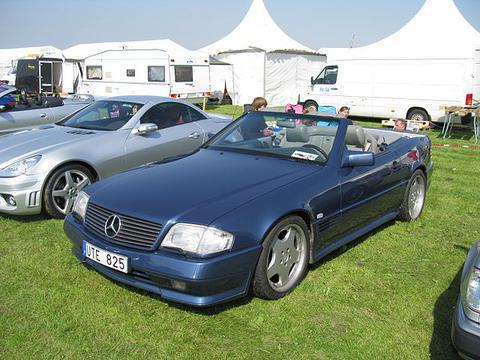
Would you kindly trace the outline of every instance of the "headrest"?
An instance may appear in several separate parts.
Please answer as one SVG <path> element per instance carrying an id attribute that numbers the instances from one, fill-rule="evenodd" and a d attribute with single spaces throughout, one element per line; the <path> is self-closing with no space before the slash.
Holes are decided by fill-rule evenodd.
<path id="1" fill-rule="evenodd" d="M 303 125 L 300 125 L 295 128 L 287 128 L 286 131 L 286 141 L 289 142 L 298 142 L 305 143 L 309 142 L 310 138 L 307 127 Z"/>
<path id="2" fill-rule="evenodd" d="M 60 98 L 52 96 L 44 96 L 46 97 L 42 97 L 42 106 L 47 108 L 50 107 L 62 106 L 63 104 L 63 100 Z"/>
<path id="3" fill-rule="evenodd" d="M 362 127 L 355 125 L 349 125 L 347 128 L 346 138 L 345 143 L 346 141 L 346 145 L 352 145 L 354 146 L 363 148 L 365 145 L 366 139 L 364 130 Z"/>
<path id="4" fill-rule="evenodd" d="M 309 128 L 308 127 L 308 131 L 310 135 L 311 136 L 335 136 L 338 128 L 337 127 L 329 126 L 313 126 Z"/>

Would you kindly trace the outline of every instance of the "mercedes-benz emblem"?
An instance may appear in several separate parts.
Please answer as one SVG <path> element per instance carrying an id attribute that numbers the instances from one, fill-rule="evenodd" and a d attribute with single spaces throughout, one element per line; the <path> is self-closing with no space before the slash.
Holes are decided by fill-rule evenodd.
<path id="1" fill-rule="evenodd" d="M 116 215 L 112 215 L 106 220 L 105 224 L 105 228 L 104 226 L 105 233 L 108 237 L 113 238 L 117 236 L 120 231 L 122 223 L 121 224 L 121 219 Z"/>

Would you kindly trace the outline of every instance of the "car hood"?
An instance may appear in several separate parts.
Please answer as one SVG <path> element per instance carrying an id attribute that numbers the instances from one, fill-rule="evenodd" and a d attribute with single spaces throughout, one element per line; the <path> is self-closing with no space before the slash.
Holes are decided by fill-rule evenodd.
<path id="1" fill-rule="evenodd" d="M 0 168 L 4 165 L 13 161 L 30 156 L 37 155 L 43 155 L 48 152 L 71 143 L 84 141 L 96 135 L 103 133 L 89 130 L 85 130 L 59 126 L 55 125 L 48 125 L 14 133 L 0 137 Z"/>
<path id="2" fill-rule="evenodd" d="M 114 176 L 94 184 L 87 188 L 87 192 L 91 194 L 90 202 L 117 213 L 163 224 L 170 222 L 187 222 L 207 225 L 226 213 L 266 193 L 277 189 L 319 169 L 316 165 L 262 156 L 203 149 L 191 155 L 172 162 L 149 165 Z"/>

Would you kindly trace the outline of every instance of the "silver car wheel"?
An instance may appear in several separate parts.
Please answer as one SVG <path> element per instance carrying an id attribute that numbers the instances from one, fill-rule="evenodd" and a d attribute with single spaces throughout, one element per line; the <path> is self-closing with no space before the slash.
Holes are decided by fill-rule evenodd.
<path id="1" fill-rule="evenodd" d="M 408 209 L 411 219 L 416 219 L 420 214 L 423 208 L 425 197 L 425 180 L 423 176 L 417 175 L 413 180 L 410 187 L 410 191 L 408 195 Z"/>
<path id="2" fill-rule="evenodd" d="M 81 171 L 72 169 L 64 172 L 59 176 L 57 178 L 53 186 L 52 197 L 53 203 L 57 211 L 63 214 L 66 214 L 72 210 L 73 204 L 78 193 L 87 186 L 91 184 L 89 177 Z"/>
<path id="3" fill-rule="evenodd" d="M 306 260 L 305 252 L 307 248 L 305 234 L 301 227 L 295 224 L 289 224 L 276 233 L 275 237 L 272 242 L 268 253 L 267 276 L 270 286 L 277 291 L 281 292 L 289 290 L 292 286 L 296 285 L 298 280 L 303 275 L 304 263 Z"/>

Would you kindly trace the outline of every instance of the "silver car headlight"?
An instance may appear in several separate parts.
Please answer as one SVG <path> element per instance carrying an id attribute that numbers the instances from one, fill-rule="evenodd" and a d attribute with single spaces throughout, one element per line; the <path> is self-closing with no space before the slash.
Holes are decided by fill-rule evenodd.
<path id="1" fill-rule="evenodd" d="M 84 221 L 88 203 L 90 196 L 82 190 L 77 196 L 74 203 L 73 207 L 72 212 L 75 216 L 83 221 Z"/>
<path id="2" fill-rule="evenodd" d="M 0 169 L 0 177 L 16 177 L 25 174 L 29 170 L 35 166 L 40 160 L 42 156 L 40 154 L 35 156 L 31 157 L 20 160 L 8 165 L 2 169 Z"/>
<path id="3" fill-rule="evenodd" d="M 201 256 L 210 255 L 232 249 L 234 239 L 234 235 L 216 228 L 198 225 L 180 223 L 173 226 L 169 231 L 162 242 L 161 246 L 165 248 L 170 248 L 179 249 L 189 253 L 193 253 Z"/>
<path id="4" fill-rule="evenodd" d="M 472 267 L 467 276 L 462 286 L 462 297 L 464 304 L 464 306 L 468 306 L 468 308 L 476 312 L 476 313 L 480 313 L 480 269 Z"/>

